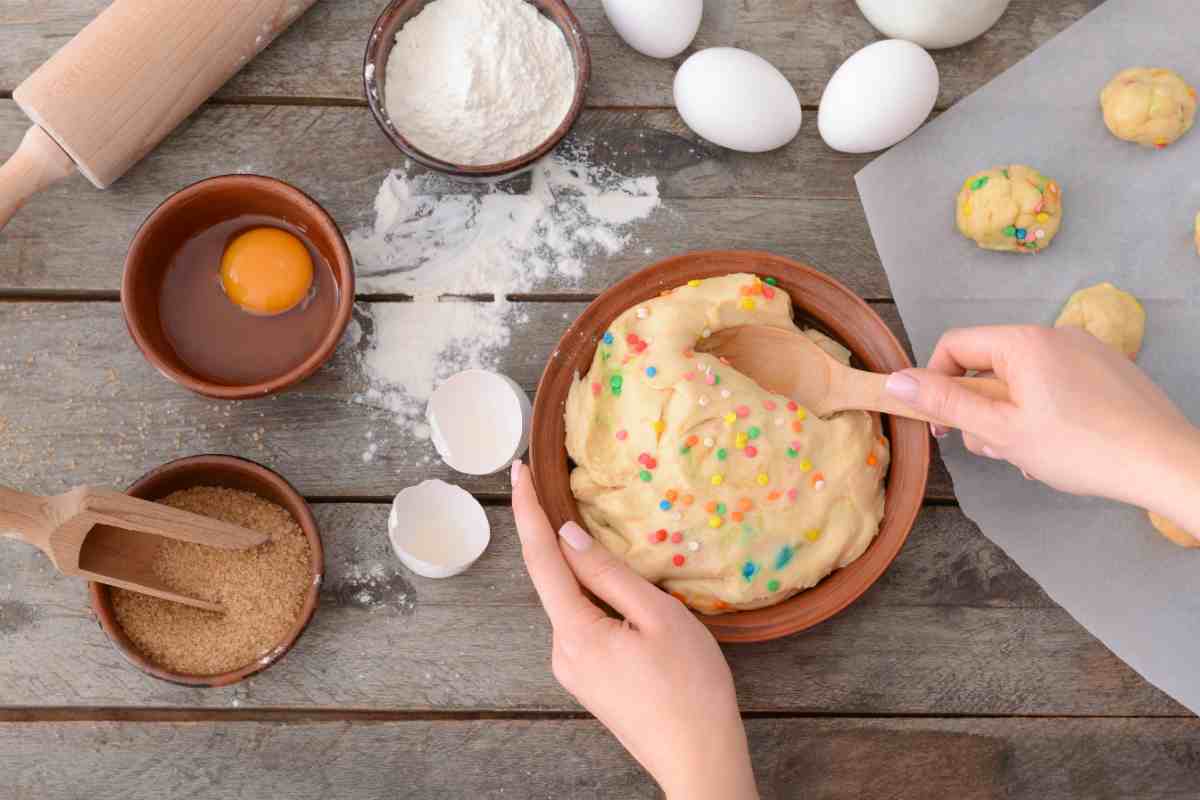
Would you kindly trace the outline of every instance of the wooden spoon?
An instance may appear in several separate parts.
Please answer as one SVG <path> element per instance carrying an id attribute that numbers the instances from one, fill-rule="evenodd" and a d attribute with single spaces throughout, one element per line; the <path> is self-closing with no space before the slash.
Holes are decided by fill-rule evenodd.
<path id="1" fill-rule="evenodd" d="M 112 490 L 83 486 L 57 496 L 43 497 L 0 487 L 0 536 L 22 540 L 42 550 L 63 575 L 75 576 L 215 612 L 223 611 L 220 605 L 173 592 L 154 574 L 153 561 L 164 538 L 234 550 L 257 546 L 268 540 L 268 535 L 153 502 L 137 499 Z"/>
<path id="2" fill-rule="evenodd" d="M 791 398 L 819 416 L 826 416 L 844 410 L 867 410 L 941 424 L 947 424 L 915 410 L 885 392 L 885 383 L 888 376 L 855 369 L 841 363 L 804 335 L 794 331 L 765 326 L 748 325 L 725 329 L 699 341 L 694 349 L 721 357 L 732 366 L 768 390 Z M 961 377 L 954 380 L 973 391 L 995 400 L 1008 401 L 1008 386 L 998 379 Z"/>

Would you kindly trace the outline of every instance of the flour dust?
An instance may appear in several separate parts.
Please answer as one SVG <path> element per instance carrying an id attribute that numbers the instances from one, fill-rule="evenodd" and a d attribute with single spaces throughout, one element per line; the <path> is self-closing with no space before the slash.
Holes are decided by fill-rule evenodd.
<path id="1" fill-rule="evenodd" d="M 359 403 L 388 412 L 416 438 L 429 437 L 423 418 L 426 404 L 437 383 L 466 368 L 495 369 L 499 355 L 511 344 L 513 328 L 529 320 L 509 299 L 512 295 L 577 285 L 590 260 L 618 255 L 633 243 L 635 223 L 649 218 L 660 205 L 657 177 L 622 175 L 567 146 L 537 163 L 521 192 L 508 188 L 514 183 L 464 187 L 439 176 L 415 172 L 411 164 L 388 174 L 374 199 L 375 223 L 349 234 L 360 292 L 411 296 L 412 302 L 374 304 L 368 312 L 360 307 L 360 363 L 369 387 L 355 398 Z"/>

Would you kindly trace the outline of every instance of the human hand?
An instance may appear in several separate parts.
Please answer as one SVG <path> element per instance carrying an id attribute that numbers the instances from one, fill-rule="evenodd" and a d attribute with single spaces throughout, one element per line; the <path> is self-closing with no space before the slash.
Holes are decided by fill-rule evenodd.
<path id="1" fill-rule="evenodd" d="M 758 798 L 730 670 L 713 636 L 681 603 L 636 574 L 574 522 L 568 522 L 556 536 L 538 502 L 529 470 L 516 461 L 512 468 L 513 507 L 526 566 L 553 628 L 552 669 L 559 682 L 605 725 L 655 779 L 670 798 Z M 624 621 L 610 617 L 583 593 L 581 584 L 625 617 Z"/>
<path id="2" fill-rule="evenodd" d="M 1146 507 L 1179 521 L 1186 528 L 1200 531 L 1200 518 L 1189 523 L 1180 517 L 1199 513 L 1180 510 L 1200 487 L 1200 434 L 1162 391 L 1135 364 L 1114 349 L 1081 330 L 1015 326 L 960 329 L 945 333 L 925 370 L 907 370 L 889 377 L 888 392 L 898 399 L 963 431 L 966 447 L 976 454 L 1010 461 L 1026 473 L 1058 489 L 1079 494 L 1098 495 Z M 955 385 L 948 377 L 962 375 L 968 370 L 993 372 L 1009 385 L 1010 402 L 996 402 Z"/>

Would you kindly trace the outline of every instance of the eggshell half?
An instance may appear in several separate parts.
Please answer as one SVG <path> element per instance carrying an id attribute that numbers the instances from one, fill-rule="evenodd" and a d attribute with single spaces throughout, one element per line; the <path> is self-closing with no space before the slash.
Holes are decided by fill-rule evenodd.
<path id="1" fill-rule="evenodd" d="M 388 521 L 389 537 L 394 550 L 404 565 L 414 572 L 425 577 L 439 579 L 457 575 L 469 568 L 482 554 L 490 542 L 490 524 L 482 505 L 464 489 L 438 480 L 429 480 L 400 492 L 395 499 Z"/>

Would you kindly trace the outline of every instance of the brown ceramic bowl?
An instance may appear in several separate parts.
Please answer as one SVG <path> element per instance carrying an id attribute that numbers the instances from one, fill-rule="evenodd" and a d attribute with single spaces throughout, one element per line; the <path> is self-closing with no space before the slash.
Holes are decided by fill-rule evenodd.
<path id="1" fill-rule="evenodd" d="M 408 157 L 426 167 L 461 178 L 493 178 L 509 175 L 523 170 L 556 147 L 575 123 L 583 110 L 590 78 L 590 50 L 583 30 L 574 14 L 563 0 L 529 0 L 542 14 L 555 23 L 564 34 L 574 62 L 576 81 L 573 103 L 567 115 L 545 142 L 531 152 L 509 161 L 491 165 L 467 165 L 451 163 L 425 153 L 405 137 L 391 119 L 385 107 L 387 65 L 397 34 L 409 20 L 421 11 L 432 0 L 392 0 L 379 17 L 368 40 L 364 61 L 364 90 L 369 106 L 384 134 Z"/>
<path id="2" fill-rule="evenodd" d="M 355 287 L 353 258 L 343 237 L 330 215 L 309 195 L 279 180 L 257 175 L 237 174 L 206 179 L 185 188 L 169 197 L 149 215 L 133 238 L 126 259 L 120 298 L 128 330 L 147 360 L 166 377 L 199 394 L 219 399 L 246 399 L 276 393 L 306 380 L 333 355 L 352 315 Z M 174 252 L 183 242 L 212 225 L 245 214 L 258 214 L 286 221 L 302 229 L 331 267 L 340 295 L 330 327 L 315 350 L 299 366 L 260 383 L 240 385 L 219 383 L 196 374 L 183 362 L 166 339 L 159 311 L 159 298 L 169 254 Z"/>
<path id="3" fill-rule="evenodd" d="M 570 466 L 565 448 L 565 400 L 575 375 L 588 372 L 600 337 L 612 321 L 631 306 L 692 280 L 743 272 L 775 278 L 792 299 L 798 322 L 820 329 L 850 349 L 859 367 L 882 373 L 912 367 L 908 355 L 880 317 L 866 303 L 840 283 L 810 267 L 769 253 L 744 251 L 715 251 L 688 254 L 662 261 L 619 282 L 598 297 L 569 328 L 560 341 L 540 381 L 535 402 L 530 459 L 537 491 L 552 524 L 557 528 L 570 519 L 582 523 L 569 483 Z M 892 461 L 887 478 L 885 513 L 878 536 L 858 560 L 828 576 L 816 586 L 769 608 L 699 617 L 722 642 L 755 642 L 778 638 L 812 627 L 841 611 L 865 592 L 892 562 L 906 540 L 922 504 L 930 462 L 929 427 L 913 420 L 883 417 L 883 423 L 892 448 Z"/>
<path id="4" fill-rule="evenodd" d="M 108 585 L 90 582 L 89 589 L 93 611 L 100 625 L 111 641 L 127 660 L 151 676 L 177 684 L 200 687 L 221 687 L 239 682 L 270 667 L 290 651 L 313 617 L 317 606 L 324 570 L 324 553 L 318 526 L 305 500 L 291 485 L 275 472 L 248 460 L 222 455 L 202 455 L 175 460 L 148 473 L 126 490 L 129 495 L 142 499 L 157 500 L 181 490 L 201 486 L 216 486 L 251 492 L 286 509 L 301 527 L 309 542 L 313 580 L 300 616 L 285 638 L 267 655 L 231 672 L 214 675 L 196 675 L 173 672 L 155 664 L 139 651 L 116 621 Z"/>

